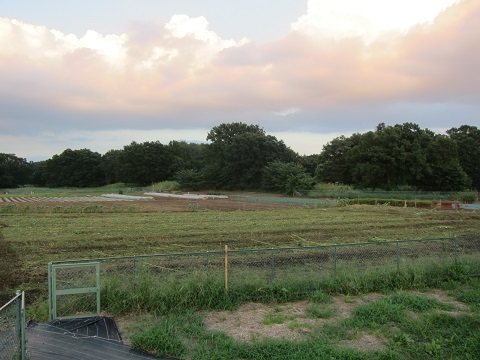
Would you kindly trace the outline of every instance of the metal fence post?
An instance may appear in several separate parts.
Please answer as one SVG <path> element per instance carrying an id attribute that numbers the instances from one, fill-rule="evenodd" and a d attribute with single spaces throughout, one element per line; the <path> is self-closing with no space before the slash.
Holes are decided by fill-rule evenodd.
<path id="1" fill-rule="evenodd" d="M 272 286 L 273 286 L 275 278 L 275 260 L 274 251 L 272 247 L 271 260 L 271 282 Z"/>
<path id="2" fill-rule="evenodd" d="M 455 235 L 453 239 L 454 243 L 454 259 L 455 265 L 457 265 L 458 249 L 458 240 L 456 236 Z"/>
<path id="3" fill-rule="evenodd" d="M 21 291 L 17 289 L 16 294 L 16 301 L 15 299 L 16 305 L 16 316 L 15 329 L 17 342 L 18 346 L 18 350 L 21 351 L 22 347 L 22 339 L 21 320 L 22 316 L 21 299 Z"/>
<path id="4" fill-rule="evenodd" d="M 49 301 L 49 320 L 53 320 L 53 298 L 52 279 L 52 262 L 49 262 L 48 265 L 48 281 Z"/>
<path id="5" fill-rule="evenodd" d="M 136 256 L 134 256 L 133 259 L 133 286 L 134 294 L 136 291 L 136 275 L 137 271 Z"/>
<path id="6" fill-rule="evenodd" d="M 26 360 L 27 356 L 26 355 L 26 318 L 25 297 L 25 293 L 26 292 L 22 291 L 21 302 L 21 358 L 22 360 Z"/>
<path id="7" fill-rule="evenodd" d="M 228 261 L 228 245 L 225 245 L 224 254 L 224 284 L 225 292 L 229 291 L 228 290 L 228 284 L 229 280 L 228 273 L 228 266 L 229 268 Z"/>
<path id="8" fill-rule="evenodd" d="M 400 254 L 399 243 L 397 239 L 396 246 L 396 257 L 397 267 L 397 271 L 399 271 L 400 265 Z"/>
<path id="9" fill-rule="evenodd" d="M 205 278 L 207 279 L 208 282 L 210 279 L 210 258 L 209 253 L 208 251 L 205 255 L 206 261 L 205 266 L 206 270 L 206 274 Z"/>
<path id="10" fill-rule="evenodd" d="M 337 247 L 338 246 L 334 245 L 334 277 L 336 277 L 337 261 Z"/>

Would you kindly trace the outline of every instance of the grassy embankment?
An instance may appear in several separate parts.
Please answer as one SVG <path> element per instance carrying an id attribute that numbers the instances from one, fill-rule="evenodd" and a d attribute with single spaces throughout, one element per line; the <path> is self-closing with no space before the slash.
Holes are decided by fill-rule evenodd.
<path id="1" fill-rule="evenodd" d="M 224 322 L 227 332 L 207 328 L 206 323 L 211 314 L 187 312 L 170 314 L 158 317 L 145 314 L 135 315 L 135 321 L 123 320 L 127 331 L 134 333 L 129 338 L 135 347 L 145 349 L 162 356 L 172 356 L 183 359 L 385 359 L 476 359 L 480 351 L 480 282 L 476 279 L 463 282 L 448 281 L 435 290 L 421 289 L 425 292 L 397 291 L 380 294 L 369 294 L 332 296 L 318 291 L 310 297 L 303 313 L 299 313 L 294 302 L 284 305 L 274 304 L 267 308 L 250 330 L 250 336 L 239 341 L 235 336 L 243 325 L 241 313 L 213 315 L 218 324 Z M 284 329 L 285 338 L 272 338 L 267 335 L 276 332 L 280 327 Z"/>

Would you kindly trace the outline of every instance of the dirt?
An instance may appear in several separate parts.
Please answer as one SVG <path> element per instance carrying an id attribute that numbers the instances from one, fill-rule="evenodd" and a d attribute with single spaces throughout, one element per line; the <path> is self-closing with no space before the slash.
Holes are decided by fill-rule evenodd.
<path id="1" fill-rule="evenodd" d="M 274 209 L 290 208 L 293 206 L 304 206 L 269 202 L 246 201 L 239 198 L 231 197 L 226 199 L 218 198 L 196 199 L 166 198 L 157 198 L 145 200 L 122 200 L 102 199 L 99 196 L 91 197 L 68 197 L 51 199 L 47 198 L 21 197 L 0 197 L 0 203 L 5 204 L 14 204 L 18 207 L 30 206 L 31 208 L 42 207 L 46 210 L 59 206 L 64 207 L 72 206 L 83 207 L 93 204 L 100 205 L 106 209 L 117 208 L 128 208 L 133 207 L 138 211 L 147 212 L 170 211 L 180 212 L 210 210 L 229 211 L 243 210 Z M 135 194 L 139 197 L 143 194 Z"/>
<path id="2" fill-rule="evenodd" d="M 246 303 L 234 311 L 204 311 L 199 314 L 203 317 L 207 331 L 216 331 L 225 333 L 237 341 L 250 342 L 266 339 L 282 339 L 299 341 L 308 337 L 312 332 L 316 331 L 329 324 L 338 323 L 352 316 L 356 308 L 364 304 L 380 300 L 386 295 L 372 293 L 367 295 L 357 296 L 333 296 L 331 302 L 324 304 L 313 303 L 306 301 L 302 301 L 280 304 Z M 361 331 L 354 334 L 352 339 L 337 342 L 336 346 L 352 348 L 360 351 L 375 350 L 384 350 L 389 340 L 374 332 Z M 134 332 L 139 331 L 162 319 L 147 314 L 116 317 L 117 325 L 125 342 L 129 344 L 129 338 Z M 456 315 L 468 311 L 468 307 L 447 294 L 441 290 L 433 290 L 428 292 L 409 291 L 408 294 L 432 298 L 454 306 L 453 310 L 447 312 L 452 315 Z M 308 315 L 308 308 L 313 305 L 326 310 L 332 310 L 331 316 L 324 318 L 315 318 Z M 276 322 L 266 321 L 273 317 L 281 320 Z M 411 314 L 412 317 L 417 316 L 416 312 Z M 439 312 L 446 312 L 442 310 L 435 310 Z"/>

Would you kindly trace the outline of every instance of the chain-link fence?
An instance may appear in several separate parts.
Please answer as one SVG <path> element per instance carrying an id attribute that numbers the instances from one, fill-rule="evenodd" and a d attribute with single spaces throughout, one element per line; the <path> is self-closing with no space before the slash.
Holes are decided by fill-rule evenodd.
<path id="1" fill-rule="evenodd" d="M 0 308 L 0 358 L 5 360 L 22 359 L 22 360 L 26 359 L 25 322 L 25 301 L 24 292 L 18 291 L 15 297 Z"/>
<path id="2" fill-rule="evenodd" d="M 145 309 L 162 307 L 166 309 L 180 306 L 184 302 L 194 303 L 199 306 L 209 305 L 228 290 L 229 294 L 250 300 L 260 299 L 267 290 L 274 288 L 296 294 L 316 291 L 335 279 L 357 276 L 363 274 L 381 274 L 411 271 L 416 276 L 436 268 L 460 265 L 464 274 L 480 274 L 480 235 L 439 239 L 393 241 L 306 247 L 245 250 L 228 250 L 213 252 L 157 255 L 92 259 L 88 261 L 100 263 L 100 281 L 102 309 L 118 312 L 130 311 L 140 306 Z M 87 283 L 92 280 L 83 278 L 94 275 L 73 271 L 61 271 L 57 274 L 58 288 L 62 289 L 65 283 Z M 78 307 L 81 300 L 72 292 L 71 299 L 61 305 L 62 313 L 72 315 L 87 310 Z M 58 266 L 85 263 L 86 259 L 75 261 L 49 263 Z M 89 309 L 96 307 L 89 302 Z M 65 274 L 66 278 L 62 278 L 59 274 Z M 377 282 L 384 279 L 379 276 Z"/>

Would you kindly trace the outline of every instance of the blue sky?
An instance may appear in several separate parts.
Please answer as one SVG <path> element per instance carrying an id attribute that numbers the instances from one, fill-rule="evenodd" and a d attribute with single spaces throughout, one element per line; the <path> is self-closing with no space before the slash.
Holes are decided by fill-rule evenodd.
<path id="1" fill-rule="evenodd" d="M 210 128 L 221 123 L 237 121 L 259 125 L 302 155 L 320 153 L 324 144 L 337 136 L 372 130 L 380 122 L 391 124 L 413 122 L 438 132 L 464 124 L 480 126 L 480 49 L 480 2 L 473 0 L 406 0 L 399 2 L 372 0 L 280 0 L 275 2 L 263 0 L 234 2 L 216 0 L 192 1 L 137 0 L 67 1 L 0 0 L 0 152 L 9 153 L 35 161 L 48 158 L 65 150 L 86 148 L 103 153 L 111 149 L 120 149 L 131 142 L 182 140 L 203 143 Z"/>

